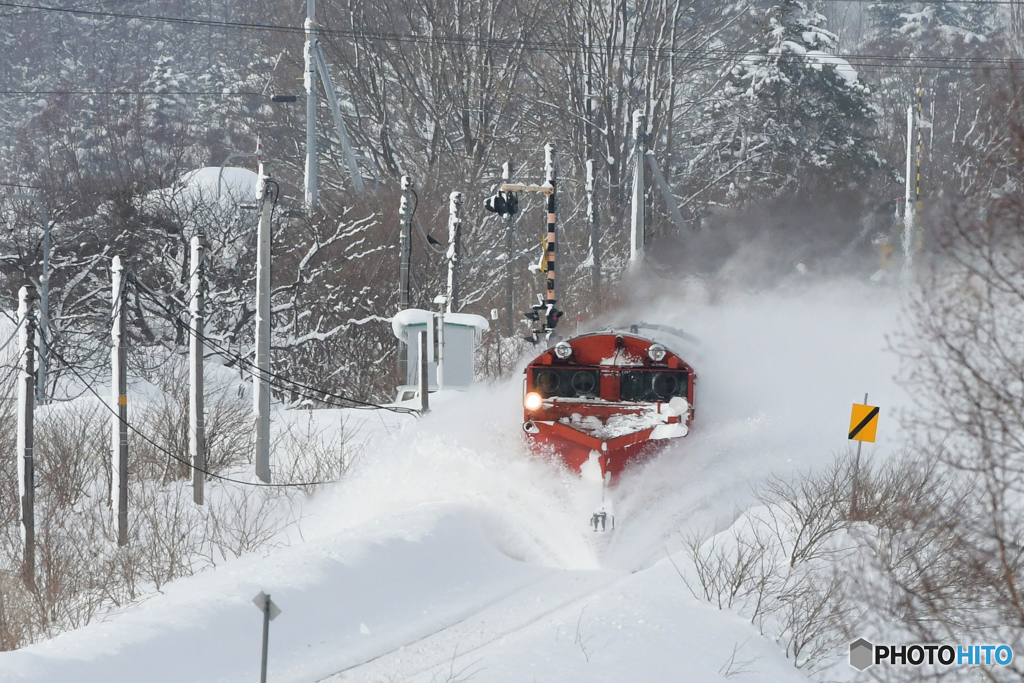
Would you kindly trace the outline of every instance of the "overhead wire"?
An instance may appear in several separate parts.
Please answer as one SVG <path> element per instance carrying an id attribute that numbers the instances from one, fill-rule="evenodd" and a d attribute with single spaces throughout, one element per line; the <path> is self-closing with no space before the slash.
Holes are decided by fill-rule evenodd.
<path id="1" fill-rule="evenodd" d="M 298 393 L 313 394 L 312 398 L 334 407 L 356 409 L 386 410 L 400 414 L 419 416 L 419 411 L 405 407 L 383 405 L 338 394 L 302 383 L 269 370 L 263 370 L 250 360 L 232 352 L 204 334 L 197 334 L 188 325 L 181 325 L 190 336 L 196 336 L 220 354 L 234 361 L 252 377 L 258 377 L 279 389 L 289 391 L 302 390 Z M 132 273 L 131 277 L 132 283 L 138 286 L 138 291 L 160 307 L 169 315 L 180 322 L 179 315 L 158 298 L 158 295 L 143 284 Z"/>
<path id="2" fill-rule="evenodd" d="M 404 43 L 434 45 L 457 45 L 487 47 L 503 47 L 535 53 L 587 52 L 599 55 L 605 50 L 601 45 L 587 46 L 568 45 L 564 43 L 481 37 L 428 35 L 367 30 L 359 28 L 334 28 L 320 27 L 317 33 L 352 39 L 360 39 L 391 43 Z M 98 17 L 148 21 L 239 30 L 267 31 L 304 35 L 305 27 L 248 22 L 226 21 L 80 9 L 6 2 L 0 2 L 0 7 L 47 12 L 66 13 Z M 1011 58 L 983 57 L 937 57 L 836 53 L 828 56 L 844 59 L 863 68 L 945 68 L 964 69 L 974 65 L 982 65 L 1002 69 L 1024 66 L 1024 60 Z M 752 53 L 747 50 L 720 48 L 709 49 L 649 47 L 634 46 L 631 50 L 633 54 L 652 58 L 689 57 L 700 59 L 711 59 L 723 57 L 742 57 Z M 955 4 L 974 5 L 1012 5 L 1016 0 L 962 0 Z M 848 0 L 853 2 L 883 5 L 900 5 L 904 2 L 876 2 L 872 0 Z M 46 91 L 0 91 L 0 94 L 42 94 Z M 125 94 L 120 91 L 91 91 L 91 94 Z M 916 4 L 931 5 L 945 4 L 935 0 L 928 0 Z M 154 91 L 139 91 L 140 94 L 171 94 Z M 196 94 L 221 94 L 212 92 Z"/>

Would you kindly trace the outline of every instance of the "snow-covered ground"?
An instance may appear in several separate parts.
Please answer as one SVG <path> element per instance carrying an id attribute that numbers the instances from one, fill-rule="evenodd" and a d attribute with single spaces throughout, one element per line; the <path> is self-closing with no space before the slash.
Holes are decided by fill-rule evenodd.
<path id="1" fill-rule="evenodd" d="M 864 399 L 883 408 L 876 452 L 881 456 L 901 446 L 896 417 L 906 398 L 892 380 L 897 362 L 886 350 L 885 335 L 896 329 L 899 303 L 895 293 L 846 281 L 767 294 L 689 295 L 666 293 L 642 314 L 642 319 L 683 328 L 702 343 L 676 347 L 699 372 L 695 420 L 691 435 L 628 474 L 607 495 L 614 504 L 619 525 L 614 535 L 597 538 L 587 524 L 602 491 L 525 450 L 521 430 L 521 378 L 447 397 L 420 421 L 386 421 L 360 414 L 371 441 L 343 482 L 325 490 L 305 505 L 301 543 L 236 560 L 172 584 L 140 604 L 49 641 L 0 655 L 0 681 L 254 681 L 258 676 L 261 616 L 250 600 L 263 589 L 283 611 L 270 627 L 270 681 L 723 681 L 807 681 L 775 643 L 762 637 L 746 619 L 695 600 L 666 556 L 685 564 L 681 538 L 697 530 L 725 530 L 753 500 L 752 488 L 767 475 L 801 472 L 825 464 L 846 445 L 850 405 Z M 337 411 L 324 411 L 314 419 L 338 420 Z"/>

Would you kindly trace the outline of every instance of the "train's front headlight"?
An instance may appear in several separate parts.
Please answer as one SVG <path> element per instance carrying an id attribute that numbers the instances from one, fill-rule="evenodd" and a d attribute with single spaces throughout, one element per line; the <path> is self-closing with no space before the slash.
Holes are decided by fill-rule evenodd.
<path id="1" fill-rule="evenodd" d="M 571 344 L 566 341 L 559 341 L 554 347 L 555 356 L 561 360 L 567 360 L 572 354 L 573 350 Z"/>
<path id="2" fill-rule="evenodd" d="M 525 409 L 532 412 L 540 409 L 543 404 L 543 398 L 539 393 L 533 392 L 528 392 L 524 398 L 524 405 Z"/>
<path id="3" fill-rule="evenodd" d="M 648 349 L 648 355 L 651 360 L 655 362 L 661 362 L 665 357 L 667 353 L 665 347 L 660 344 L 654 343 Z"/>

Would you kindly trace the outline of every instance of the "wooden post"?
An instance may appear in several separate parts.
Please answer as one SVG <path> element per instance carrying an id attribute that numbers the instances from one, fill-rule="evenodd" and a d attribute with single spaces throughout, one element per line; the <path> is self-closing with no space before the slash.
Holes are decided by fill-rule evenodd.
<path id="1" fill-rule="evenodd" d="M 460 309 L 459 264 L 461 256 L 461 231 L 462 221 L 461 212 L 463 200 L 462 193 L 457 191 L 450 194 L 449 217 L 449 241 L 447 253 L 448 263 L 448 288 L 446 308 L 446 312 L 456 312 Z"/>
<path id="2" fill-rule="evenodd" d="M 112 328 L 111 332 L 112 350 L 112 398 L 114 417 L 112 424 L 112 481 L 111 500 L 117 519 L 118 546 L 125 546 L 128 541 L 128 424 L 125 340 L 124 297 L 124 278 L 122 262 L 120 256 L 114 256 L 111 267 L 112 281 Z"/>
<path id="3" fill-rule="evenodd" d="M 190 381 L 189 408 L 189 452 L 192 469 L 192 475 L 194 502 L 201 506 L 204 502 L 204 492 L 206 460 L 203 369 L 204 351 L 205 346 L 203 338 L 205 331 L 204 319 L 205 311 L 203 273 L 203 257 L 206 244 L 205 237 L 201 234 L 192 237 L 190 267 L 191 271 L 190 294 L 190 351 L 189 374 Z"/>
<path id="4" fill-rule="evenodd" d="M 18 314 L 20 358 L 18 380 L 18 413 L 17 458 L 20 505 L 21 503 L 20 528 L 23 550 L 22 579 L 29 588 L 33 588 L 35 563 L 34 546 L 34 411 L 36 383 L 34 348 L 36 323 L 32 308 L 37 298 L 35 286 L 27 285 L 20 288 Z"/>

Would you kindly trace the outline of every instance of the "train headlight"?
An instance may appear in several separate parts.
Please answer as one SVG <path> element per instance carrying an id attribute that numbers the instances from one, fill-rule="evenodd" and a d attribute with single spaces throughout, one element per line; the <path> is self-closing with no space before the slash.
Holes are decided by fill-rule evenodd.
<path id="1" fill-rule="evenodd" d="M 661 362 L 665 357 L 667 353 L 665 347 L 660 344 L 654 343 L 648 349 L 648 355 L 651 360 L 655 362 Z"/>
<path id="2" fill-rule="evenodd" d="M 525 409 L 532 412 L 540 409 L 543 404 L 543 398 L 539 393 L 533 392 L 528 392 L 524 398 L 524 405 Z"/>
<path id="3" fill-rule="evenodd" d="M 555 356 L 561 360 L 567 360 L 572 354 L 573 350 L 571 344 L 566 341 L 559 341 L 554 347 Z"/>

